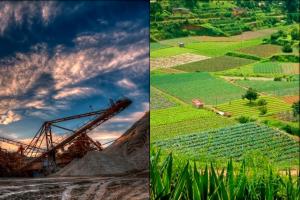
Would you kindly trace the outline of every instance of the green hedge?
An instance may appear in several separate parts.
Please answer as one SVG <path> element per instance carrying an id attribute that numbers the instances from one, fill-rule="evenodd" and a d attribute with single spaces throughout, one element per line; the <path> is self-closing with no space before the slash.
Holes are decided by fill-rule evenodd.
<path id="1" fill-rule="evenodd" d="M 256 56 L 245 54 L 243 54 L 235 52 L 229 52 L 224 55 L 230 56 L 243 58 L 255 60 L 260 60 L 262 59 Z"/>

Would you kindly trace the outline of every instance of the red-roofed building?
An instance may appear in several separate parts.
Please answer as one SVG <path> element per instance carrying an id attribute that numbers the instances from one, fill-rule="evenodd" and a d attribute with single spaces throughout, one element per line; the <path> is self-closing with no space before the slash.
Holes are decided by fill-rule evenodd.
<path id="1" fill-rule="evenodd" d="M 202 102 L 200 102 L 202 101 L 198 99 L 194 99 L 193 98 L 192 103 L 195 107 L 199 109 L 199 108 L 203 108 L 204 107 L 204 103 Z"/>

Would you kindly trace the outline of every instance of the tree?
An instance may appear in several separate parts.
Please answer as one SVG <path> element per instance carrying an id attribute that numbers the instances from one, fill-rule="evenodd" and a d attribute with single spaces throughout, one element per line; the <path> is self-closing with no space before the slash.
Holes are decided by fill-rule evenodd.
<path id="1" fill-rule="evenodd" d="M 300 101 L 293 103 L 292 107 L 293 111 L 293 114 L 295 117 L 299 115 L 300 113 L 300 104 L 299 106 L 300 102 Z"/>
<path id="2" fill-rule="evenodd" d="M 299 8 L 299 1 L 297 0 L 287 0 L 285 1 L 286 9 L 287 9 L 289 13 L 296 13 L 298 8 Z"/>
<path id="3" fill-rule="evenodd" d="M 242 99 L 246 99 L 245 98 L 249 100 L 250 101 L 250 105 L 254 99 L 254 102 L 258 97 L 259 95 L 256 90 L 255 90 L 251 88 L 249 88 L 246 92 L 246 94 L 242 95 Z"/>
<path id="4" fill-rule="evenodd" d="M 191 10 L 196 7 L 198 2 L 196 1 L 198 0 L 189 0 L 185 1 L 185 6 Z"/>

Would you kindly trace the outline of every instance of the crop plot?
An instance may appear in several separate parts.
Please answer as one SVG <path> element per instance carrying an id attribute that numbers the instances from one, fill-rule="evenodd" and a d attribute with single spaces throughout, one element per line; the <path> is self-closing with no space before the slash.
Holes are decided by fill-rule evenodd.
<path id="1" fill-rule="evenodd" d="M 238 99 L 240 100 L 236 100 L 229 102 L 231 103 L 227 103 L 220 105 L 217 106 L 218 109 L 224 112 L 229 112 L 235 117 L 242 116 L 242 115 L 246 116 L 257 117 L 260 115 L 259 107 L 256 105 L 257 101 L 250 105 L 248 100 Z M 265 99 L 267 102 L 267 106 L 266 104 L 267 110 L 268 110 L 266 114 L 273 114 L 285 111 L 291 110 L 291 106 L 286 103 L 282 100 L 278 99 L 274 97 L 264 96 L 263 96 L 259 98 L 261 99 Z"/>
<path id="2" fill-rule="evenodd" d="M 173 101 L 169 98 L 164 95 L 163 93 L 152 87 L 150 89 L 150 109 L 153 110 L 160 109 L 164 108 L 173 107 L 177 105 L 179 105 Z"/>
<path id="3" fill-rule="evenodd" d="M 248 54 L 253 55 L 264 58 L 266 58 L 278 53 L 282 52 L 282 47 L 277 45 L 267 44 L 262 44 L 264 45 L 260 45 L 248 47 L 239 49 L 240 52 Z"/>
<path id="4" fill-rule="evenodd" d="M 295 95 L 297 96 L 285 96 L 283 97 L 283 101 L 289 104 L 292 104 L 300 100 L 300 99 L 299 95 Z"/>
<path id="5" fill-rule="evenodd" d="M 154 70 L 151 72 L 156 71 L 157 73 L 164 74 L 172 74 L 181 73 L 185 73 L 187 72 L 183 71 L 173 68 L 161 68 Z"/>
<path id="6" fill-rule="evenodd" d="M 212 72 L 221 71 L 249 64 L 255 62 L 255 61 L 248 59 L 235 57 L 227 56 L 223 56 L 219 57 L 213 57 L 213 58 L 191 63 L 180 65 L 173 68 L 177 69 L 192 72 L 198 71 L 203 72 Z"/>
<path id="7" fill-rule="evenodd" d="M 227 42 L 232 41 L 230 42 L 236 41 L 238 42 L 248 40 L 260 38 L 269 36 L 273 33 L 276 32 L 276 29 L 272 28 L 268 29 L 265 29 L 253 31 L 246 31 L 239 35 L 236 35 L 228 37 L 222 37 L 204 36 L 196 36 L 195 38 L 200 41 L 208 41 L 223 42 Z"/>
<path id="8" fill-rule="evenodd" d="M 193 108 L 190 106 L 178 106 L 170 108 L 158 110 L 151 110 L 150 115 L 150 120 L 151 132 L 150 136 L 152 141 L 175 137 L 175 136 L 185 134 L 189 134 L 194 132 L 223 127 L 237 123 L 232 119 L 228 118 L 217 115 L 213 112 L 201 109 L 201 110 Z"/>
<path id="9" fill-rule="evenodd" d="M 284 74 L 300 74 L 300 70 L 299 63 L 282 63 L 281 66 Z"/>
<path id="10" fill-rule="evenodd" d="M 209 58 L 210 57 L 189 53 L 186 53 L 178 55 L 162 58 L 152 58 L 150 61 L 150 67 L 151 69 L 160 68 L 169 68 L 174 66 L 181 65 L 187 63 L 204 60 Z"/>
<path id="11" fill-rule="evenodd" d="M 260 92 L 264 92 L 272 95 L 279 96 L 288 96 L 299 95 L 299 81 L 293 81 L 289 82 L 283 81 L 270 81 L 250 80 L 239 80 L 235 82 L 240 85 L 248 88 L 250 87 L 255 89 Z"/>
<path id="12" fill-rule="evenodd" d="M 165 75 L 155 75 L 151 76 L 151 84 L 159 89 L 184 101 L 190 105 L 193 98 L 201 99 L 206 104 L 215 105 L 227 102 L 235 99 L 239 99 L 245 90 L 237 86 L 231 84 L 219 78 L 214 77 L 208 73 L 199 73 L 188 73 Z"/>
<path id="13" fill-rule="evenodd" d="M 241 42 L 203 42 L 191 43 L 187 44 L 185 49 L 189 49 L 194 51 L 202 55 L 211 56 L 220 56 L 224 55 L 228 52 L 243 48 L 244 47 L 248 47 L 255 46 L 261 43 L 261 39 L 257 39 L 253 40 L 249 40 Z"/>
<path id="14" fill-rule="evenodd" d="M 171 139 L 158 141 L 153 144 L 165 150 L 176 152 L 186 156 L 187 158 L 191 159 L 200 160 L 201 156 L 205 156 L 218 159 L 226 158 L 224 159 L 232 158 L 236 160 L 240 160 L 247 157 L 248 155 L 255 154 L 257 158 L 259 156 L 278 162 L 287 162 L 298 163 L 299 149 L 298 142 L 286 135 L 278 131 L 268 127 L 254 123 L 246 123 L 216 130 L 197 133 L 179 136 Z"/>
<path id="15" fill-rule="evenodd" d="M 270 74 L 299 74 L 299 64 L 297 63 L 289 63 L 271 62 L 263 62 L 255 64 L 254 64 L 253 68 L 253 72 L 258 74 L 260 73 L 265 74 L 263 73 Z"/>

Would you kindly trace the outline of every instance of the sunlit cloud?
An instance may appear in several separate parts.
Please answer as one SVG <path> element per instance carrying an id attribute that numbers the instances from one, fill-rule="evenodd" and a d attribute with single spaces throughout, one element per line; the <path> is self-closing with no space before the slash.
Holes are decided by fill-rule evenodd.
<path id="1" fill-rule="evenodd" d="M 19 121 L 21 118 L 22 117 L 18 114 L 13 112 L 13 111 L 10 110 L 5 113 L 0 115 L 0 125 L 7 125 L 13 122 Z"/>

